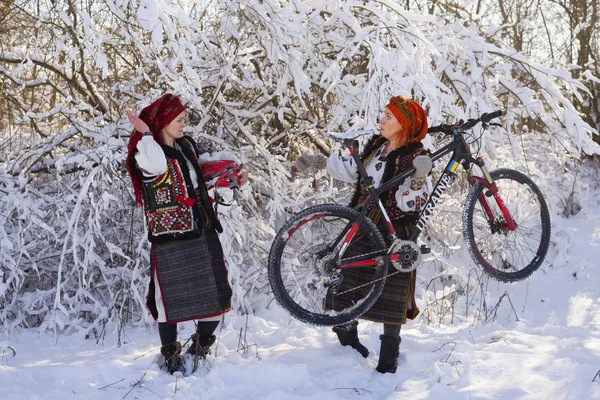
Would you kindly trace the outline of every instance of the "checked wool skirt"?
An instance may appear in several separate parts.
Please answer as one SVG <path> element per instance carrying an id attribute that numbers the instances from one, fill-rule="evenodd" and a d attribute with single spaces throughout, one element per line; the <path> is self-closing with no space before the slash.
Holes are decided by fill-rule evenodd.
<path id="1" fill-rule="evenodd" d="M 146 303 L 154 319 L 159 319 L 158 307 L 162 307 L 166 316 L 166 322 L 172 323 L 217 316 L 230 310 L 232 292 L 227 277 L 227 271 L 224 260 L 222 247 L 215 229 L 204 228 L 199 238 L 187 240 L 177 240 L 165 243 L 153 243 L 151 250 L 151 276 Z M 157 305 L 155 292 L 156 288 L 161 291 L 162 305 Z M 158 281 L 154 282 L 156 276 Z"/>
<path id="2" fill-rule="evenodd" d="M 359 318 L 377 322 L 395 325 L 401 325 L 406 323 L 407 319 L 414 319 L 419 313 L 415 300 L 415 285 L 416 275 L 414 271 L 410 273 L 400 273 L 387 277 L 381 294 L 373 306 Z M 368 268 L 352 268 L 344 270 L 342 274 L 344 278 L 338 292 L 343 292 L 373 280 L 374 272 L 373 266 Z M 333 310 L 339 310 L 354 304 L 365 296 L 370 287 L 365 287 L 357 290 L 350 291 L 342 295 L 332 296 L 330 292 L 326 297 L 324 303 L 326 309 Z M 359 230 L 351 243 L 344 256 L 349 257 L 373 251 L 365 235 Z M 400 226 L 395 228 L 399 237 L 407 238 L 407 226 Z M 388 274 L 395 272 L 395 268 L 390 264 Z"/>

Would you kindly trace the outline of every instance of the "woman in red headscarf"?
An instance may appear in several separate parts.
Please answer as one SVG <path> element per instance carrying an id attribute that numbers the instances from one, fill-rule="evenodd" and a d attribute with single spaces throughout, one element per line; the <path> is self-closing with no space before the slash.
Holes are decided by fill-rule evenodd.
<path id="1" fill-rule="evenodd" d="M 222 232 L 222 227 L 212 206 L 199 162 L 200 149 L 192 138 L 183 134 L 185 126 L 185 108 L 178 97 L 166 94 L 142 110 L 138 118 L 128 111 L 128 119 L 135 128 L 129 142 L 126 164 L 134 187 L 136 204 L 143 205 L 149 240 L 151 244 L 151 277 L 147 298 L 147 305 L 153 317 L 159 324 L 159 331 L 165 363 L 170 373 L 185 370 L 180 344 L 177 340 L 177 321 L 198 320 L 196 333 L 192 335 L 192 343 L 188 350 L 189 354 L 205 357 L 215 340 L 214 332 L 224 314 L 230 310 L 232 293 L 228 282 L 222 247 L 216 232 Z M 243 169 L 235 183 L 241 185 L 247 181 L 247 173 Z"/>
<path id="2" fill-rule="evenodd" d="M 382 135 L 374 135 L 366 145 L 360 158 L 369 176 L 373 177 L 375 187 L 414 166 L 417 170 L 412 178 L 384 193 L 381 199 L 398 235 L 402 239 L 407 239 L 410 227 L 416 222 L 419 213 L 428 198 L 426 178 L 431 169 L 431 160 L 421 141 L 425 137 L 428 128 L 427 115 L 421 106 L 414 101 L 400 96 L 391 97 L 378 124 Z M 420 313 L 415 302 L 415 272 L 391 275 L 387 278 L 382 293 L 374 305 L 361 318 L 384 324 L 377 372 L 392 373 L 396 371 L 399 352 L 401 326 L 409 319 L 413 319 Z M 358 181 L 357 168 L 353 160 L 333 155 L 327 158 L 311 155 L 302 155 L 296 163 L 300 170 L 313 166 L 326 165 L 328 172 L 335 178 L 342 181 L 356 184 L 356 189 L 349 206 L 359 207 L 364 201 L 368 193 Z M 357 320 L 345 325 L 333 327 L 342 345 L 352 347 L 366 358 L 370 352 L 358 339 Z M 339 292 L 343 293 L 346 288 L 355 288 L 364 282 L 370 281 L 370 276 L 365 276 L 362 268 L 346 270 Z M 370 205 L 374 208 L 367 213 L 387 238 L 387 229 L 374 205 Z M 350 256 L 353 251 L 363 254 L 369 250 L 359 238 L 348 249 L 344 255 Z M 335 301 L 338 306 L 349 306 L 354 301 L 352 297 L 356 292 L 350 291 L 345 295 L 337 296 Z M 336 310 L 336 305 L 326 301 L 325 305 Z"/>

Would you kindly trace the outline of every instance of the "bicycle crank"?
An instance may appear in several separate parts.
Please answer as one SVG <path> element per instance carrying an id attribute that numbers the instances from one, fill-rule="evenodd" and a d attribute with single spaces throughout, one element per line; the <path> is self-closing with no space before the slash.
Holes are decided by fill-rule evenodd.
<path id="1" fill-rule="evenodd" d="M 413 271 L 420 265 L 422 260 L 421 249 L 415 242 L 406 240 L 396 239 L 390 247 L 388 253 L 392 258 L 391 264 L 399 271 L 405 273 Z"/>

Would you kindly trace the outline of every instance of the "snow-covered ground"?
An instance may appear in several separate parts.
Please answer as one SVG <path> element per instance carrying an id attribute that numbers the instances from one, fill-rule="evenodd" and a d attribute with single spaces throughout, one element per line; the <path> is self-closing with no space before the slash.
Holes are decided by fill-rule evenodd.
<path id="1" fill-rule="evenodd" d="M 228 315 L 213 353 L 194 375 L 176 378 L 158 368 L 159 340 L 156 327 L 128 327 L 123 334 L 124 345 L 117 346 L 117 333 L 109 332 L 102 343 L 76 335 L 39 334 L 36 330 L 26 330 L 14 336 L 0 338 L 0 399 L 161 399 L 165 398 L 196 399 L 472 399 L 600 399 L 600 207 L 595 199 L 578 216 L 568 219 L 554 216 L 553 239 L 556 245 L 550 250 L 548 263 L 527 281 L 514 284 L 489 283 L 489 302 L 492 306 L 506 290 L 515 311 L 505 297 L 500 305 L 497 319 L 486 323 L 456 320 L 453 325 L 426 324 L 424 318 L 409 323 L 402 331 L 401 354 L 397 373 L 383 375 L 374 371 L 378 356 L 381 325 L 361 321 L 359 328 L 361 341 L 372 351 L 365 360 L 352 349 L 341 347 L 330 328 L 309 326 L 293 320 L 274 303 L 251 317 Z M 180 337 L 185 340 L 192 333 L 193 323 L 180 324 Z"/>

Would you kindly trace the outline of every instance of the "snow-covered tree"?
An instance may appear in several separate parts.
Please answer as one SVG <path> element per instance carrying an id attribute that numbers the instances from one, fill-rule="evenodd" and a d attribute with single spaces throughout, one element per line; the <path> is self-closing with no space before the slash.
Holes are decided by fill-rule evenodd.
<path id="1" fill-rule="evenodd" d="M 505 109 L 504 129 L 483 138 L 486 149 L 502 157 L 507 147 L 520 163 L 531 163 L 531 174 L 538 174 L 545 160 L 538 149 L 555 154 L 556 162 L 567 163 L 583 154 L 598 154 L 598 147 L 591 138 L 598 132 L 581 118 L 572 101 L 587 90 L 568 70 L 545 67 L 505 44 L 499 29 L 486 29 L 467 19 L 407 11 L 395 1 L 334 1 L 218 0 L 213 2 L 174 0 L 39 1 L 11 0 L 1 6 L 0 72 L 2 105 L 0 164 L 0 327 L 9 331 L 21 326 L 86 330 L 100 335 L 108 322 L 148 321 L 144 300 L 148 270 L 148 249 L 140 210 L 135 208 L 123 163 L 131 127 L 123 118 L 125 109 L 138 110 L 166 91 L 182 96 L 189 110 L 188 132 L 208 147 L 242 153 L 251 170 L 249 187 L 232 195 L 236 202 L 221 211 L 226 230 L 222 236 L 233 285 L 236 311 L 247 312 L 265 306 L 269 291 L 265 269 L 271 238 L 286 216 L 308 205 L 346 195 L 320 173 L 313 177 L 301 176 L 292 167 L 292 160 L 303 151 L 337 151 L 321 134 L 325 131 L 372 128 L 390 96 L 399 94 L 415 98 L 427 108 L 432 125 L 499 109 Z"/>

